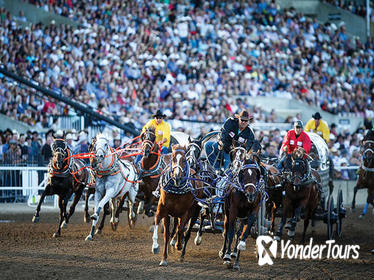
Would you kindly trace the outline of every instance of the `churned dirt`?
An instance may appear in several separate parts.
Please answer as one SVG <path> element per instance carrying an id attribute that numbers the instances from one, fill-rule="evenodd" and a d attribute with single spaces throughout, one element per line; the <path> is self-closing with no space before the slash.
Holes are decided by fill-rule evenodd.
<path id="1" fill-rule="evenodd" d="M 227 269 L 218 255 L 223 240 L 220 234 L 205 233 L 200 247 L 194 244 L 195 233 L 192 234 L 184 262 L 179 262 L 180 251 L 170 250 L 167 267 L 158 267 L 162 256 L 151 254 L 152 236 L 148 229 L 151 223 L 149 218 L 139 217 L 135 229 L 129 230 L 125 215 L 120 216 L 121 222 L 115 233 L 107 223 L 101 235 L 96 235 L 93 242 L 83 240 L 89 232 L 90 225 L 83 223 L 83 212 L 76 212 L 67 228 L 62 230 L 62 236 L 58 238 L 51 237 L 57 228 L 58 213 L 42 210 L 39 224 L 31 223 L 32 211 L 0 211 L 0 279 L 148 279 L 315 279 L 374 279 L 374 256 L 370 252 L 374 247 L 374 216 L 370 210 L 364 219 L 358 219 L 359 209 L 353 213 L 348 210 L 346 219 L 344 219 L 343 236 L 337 240 L 337 244 L 360 244 L 359 259 L 337 260 L 324 258 L 320 260 L 292 260 L 276 258 L 272 266 L 259 267 L 254 251 L 255 240 L 247 239 L 247 250 L 241 255 L 241 268 L 239 272 Z M 319 221 L 314 234 L 314 244 L 325 243 L 326 225 Z M 300 241 L 301 223 L 299 223 L 295 241 Z M 159 244 L 163 247 L 163 237 L 159 232 Z"/>

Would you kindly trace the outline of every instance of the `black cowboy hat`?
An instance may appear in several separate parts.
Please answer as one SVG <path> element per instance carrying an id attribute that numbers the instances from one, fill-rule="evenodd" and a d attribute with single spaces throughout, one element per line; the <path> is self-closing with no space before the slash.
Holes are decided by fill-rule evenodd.
<path id="1" fill-rule="evenodd" d="M 162 110 L 157 110 L 156 114 L 155 114 L 151 117 L 155 118 L 159 117 L 164 118 L 167 116 L 160 111 Z"/>
<path id="2" fill-rule="evenodd" d="M 317 112 L 313 115 L 312 116 L 315 120 L 319 120 L 323 118 L 322 117 L 319 112 Z"/>
<path id="3" fill-rule="evenodd" d="M 300 120 L 298 120 L 294 122 L 294 126 L 296 127 L 297 126 L 303 128 L 303 122 Z"/>

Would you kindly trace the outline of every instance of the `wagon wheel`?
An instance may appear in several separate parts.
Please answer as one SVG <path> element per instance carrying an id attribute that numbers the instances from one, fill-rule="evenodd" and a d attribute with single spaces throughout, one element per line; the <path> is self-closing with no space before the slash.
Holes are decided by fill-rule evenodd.
<path id="1" fill-rule="evenodd" d="M 332 240 L 333 238 L 333 221 L 334 201 L 332 196 L 330 196 L 328 200 L 327 213 L 327 235 L 329 240 Z"/>
<path id="2" fill-rule="evenodd" d="M 336 232 L 338 237 L 341 237 L 342 233 L 342 224 L 343 212 L 342 214 L 343 206 L 343 197 L 342 190 L 339 190 L 338 194 L 337 207 L 337 215 L 336 228 Z"/>

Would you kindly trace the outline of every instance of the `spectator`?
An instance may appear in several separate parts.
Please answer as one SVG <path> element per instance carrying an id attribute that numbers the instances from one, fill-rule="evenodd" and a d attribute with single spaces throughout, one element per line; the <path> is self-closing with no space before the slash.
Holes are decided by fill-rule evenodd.
<path id="1" fill-rule="evenodd" d="M 51 145 L 53 141 L 52 137 L 48 136 L 46 138 L 46 143 L 42 146 L 41 153 L 42 163 L 43 165 L 47 165 L 52 157 L 52 150 Z"/>
<path id="2" fill-rule="evenodd" d="M 16 165 L 21 163 L 21 156 L 22 152 L 21 151 L 19 148 L 16 140 L 11 139 L 9 142 L 9 148 L 4 155 L 4 163 L 10 165 Z"/>

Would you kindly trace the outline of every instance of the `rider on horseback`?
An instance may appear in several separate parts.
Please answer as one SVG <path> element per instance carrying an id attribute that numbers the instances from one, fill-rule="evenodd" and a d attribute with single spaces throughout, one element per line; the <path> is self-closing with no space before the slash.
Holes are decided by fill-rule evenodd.
<path id="1" fill-rule="evenodd" d="M 294 122 L 294 129 L 288 131 L 283 141 L 281 149 L 285 154 L 280 161 L 278 165 L 278 168 L 280 171 L 283 170 L 283 166 L 286 162 L 286 167 L 290 166 L 291 159 L 291 155 L 294 150 L 300 147 L 304 149 L 305 153 L 305 158 L 309 154 L 311 147 L 311 141 L 309 137 L 303 130 L 303 122 L 300 120 Z"/>
<path id="2" fill-rule="evenodd" d="M 215 164 L 220 153 L 223 153 L 223 170 L 219 171 L 222 173 L 227 169 L 230 164 L 231 160 L 229 154 L 233 140 L 234 140 L 240 143 L 246 143 L 246 150 L 248 151 L 251 149 L 257 152 L 261 150 L 261 146 L 258 140 L 256 140 L 253 131 L 248 124 L 254 120 L 253 115 L 248 113 L 245 109 L 239 115 L 235 115 L 227 119 L 222 127 L 218 142 L 208 142 L 206 146 L 206 151 L 208 155 L 209 160 L 214 168 L 218 169 L 219 165 Z"/>

